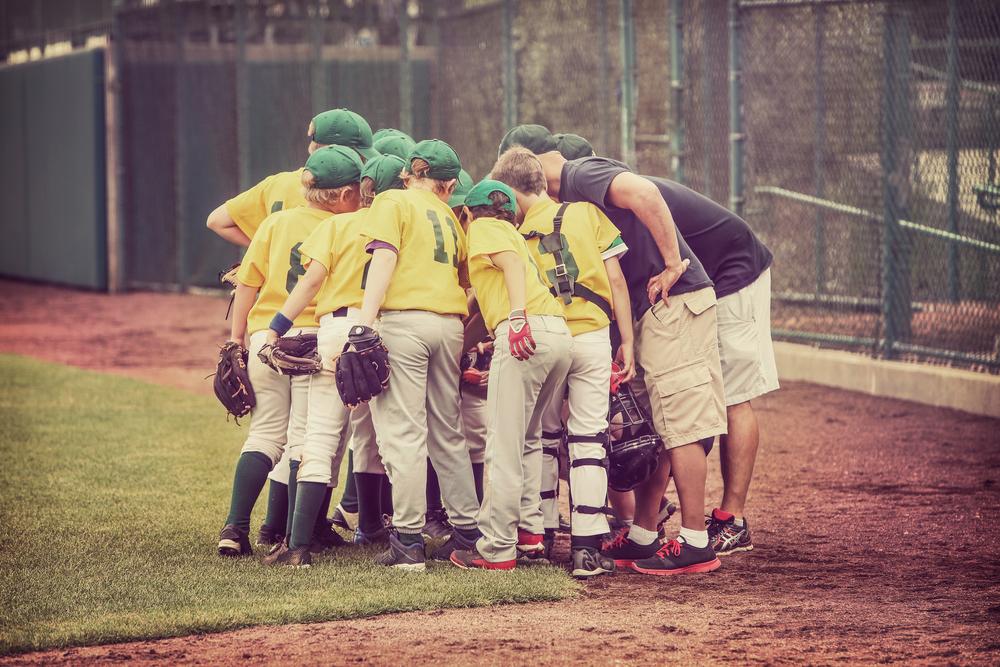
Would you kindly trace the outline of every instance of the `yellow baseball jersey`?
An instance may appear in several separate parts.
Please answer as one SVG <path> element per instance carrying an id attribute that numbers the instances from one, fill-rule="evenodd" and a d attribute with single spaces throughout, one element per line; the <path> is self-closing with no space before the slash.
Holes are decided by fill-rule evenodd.
<path id="1" fill-rule="evenodd" d="M 445 314 L 467 315 L 467 303 L 464 288 L 460 285 L 458 267 L 468 257 L 465 234 L 450 208 L 432 192 L 421 190 L 388 190 L 376 196 L 369 211 L 365 228 L 361 233 L 367 242 L 379 242 L 391 245 L 398 251 L 396 269 L 382 305 L 382 310 L 419 310 Z"/>
<path id="2" fill-rule="evenodd" d="M 300 247 L 303 266 L 307 267 L 311 261 L 315 261 L 327 268 L 327 277 L 317 294 L 316 303 L 316 319 L 344 307 L 360 308 L 363 297 L 364 281 L 367 275 L 367 266 L 372 256 L 365 251 L 365 240 L 361 235 L 370 209 L 366 208 L 350 213 L 335 215 L 324 219 Z"/>
<path id="3" fill-rule="evenodd" d="M 612 304 L 610 283 L 604 263 L 605 258 L 619 254 L 627 249 L 621 241 L 620 231 L 599 208 L 589 203 L 573 203 L 565 209 L 561 230 L 564 262 L 570 277 Z M 567 322 L 573 336 L 609 326 L 609 318 L 599 306 L 579 296 L 574 296 L 570 304 L 564 305 Z M 553 232 L 553 222 L 560 205 L 548 198 L 543 198 L 530 207 L 519 230 L 521 234 L 526 236 L 533 232 L 548 234 Z M 545 279 L 550 289 L 555 283 L 555 259 L 553 254 L 544 251 L 537 238 L 526 242 Z"/>
<path id="4" fill-rule="evenodd" d="M 526 314 L 531 315 L 541 315 L 564 316 L 562 305 L 550 292 L 540 273 L 539 269 L 533 260 L 524 239 L 510 223 L 496 218 L 478 218 L 469 226 L 469 268 L 470 280 L 476 292 L 476 297 L 488 328 L 493 331 L 499 323 L 508 318 L 511 308 L 503 271 L 492 262 L 490 255 L 506 251 L 515 252 L 524 262 L 526 293 Z"/>
<path id="5" fill-rule="evenodd" d="M 267 177 L 251 188 L 229 200 L 225 204 L 227 212 L 241 230 L 252 239 L 265 218 L 276 212 L 306 205 L 301 180 L 303 168 L 295 171 L 281 172 Z"/>
<path id="6" fill-rule="evenodd" d="M 250 334 L 267 329 L 273 317 L 281 307 L 305 270 L 301 260 L 301 246 L 322 221 L 331 215 L 328 211 L 303 206 L 272 214 L 265 219 L 252 240 L 242 261 L 236 277 L 241 283 L 259 289 L 258 299 L 248 315 L 248 330 Z M 315 304 L 313 300 L 294 321 L 293 327 L 316 327 Z"/>

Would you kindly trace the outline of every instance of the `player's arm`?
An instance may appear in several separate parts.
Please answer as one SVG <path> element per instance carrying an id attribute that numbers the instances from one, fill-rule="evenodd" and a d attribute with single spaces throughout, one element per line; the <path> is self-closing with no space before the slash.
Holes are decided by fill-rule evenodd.
<path id="1" fill-rule="evenodd" d="M 515 251 L 502 251 L 488 256 L 492 263 L 503 272 L 506 289 L 511 310 L 509 318 L 509 326 L 508 339 L 511 355 L 520 360 L 526 360 L 534 354 L 535 345 L 527 319 L 526 306 L 526 294 L 525 263 Z"/>
<path id="2" fill-rule="evenodd" d="M 396 267 L 398 257 L 397 252 L 394 248 L 378 247 L 372 253 L 372 258 L 370 262 L 360 317 L 360 323 L 365 326 L 372 327 L 383 302 Z"/>
<path id="3" fill-rule="evenodd" d="M 328 269 L 322 264 L 315 260 L 310 260 L 306 273 L 300 276 L 295 286 L 279 310 L 280 315 L 293 322 L 315 298 L 322 286 L 328 274 Z M 267 335 L 267 343 L 274 343 L 280 336 L 275 329 L 269 327 Z"/>
<path id="4" fill-rule="evenodd" d="M 611 292 L 614 315 L 620 335 L 621 343 L 616 355 L 616 359 L 622 371 L 622 381 L 627 382 L 635 376 L 634 345 L 634 336 L 630 298 L 626 281 L 621 269 L 618 256 L 614 256 L 604 260 L 604 265 L 608 275 Z"/>
<path id="5" fill-rule="evenodd" d="M 651 304 L 659 294 L 666 304 L 669 289 L 674 285 L 687 268 L 690 260 L 682 260 L 680 256 L 676 227 L 670 211 L 658 188 L 648 180 L 630 172 L 621 172 L 612 180 L 606 195 L 607 202 L 618 208 L 631 210 L 649 231 L 663 258 L 666 268 L 660 275 L 650 280 L 648 294 Z"/>
<path id="6" fill-rule="evenodd" d="M 258 288 L 247 285 L 237 280 L 234 294 L 230 340 L 246 348 L 246 333 L 248 316 L 254 304 Z"/>
<path id="7" fill-rule="evenodd" d="M 214 209 L 207 219 L 207 227 L 228 242 L 244 247 L 250 246 L 250 239 L 237 225 L 230 215 L 225 203 Z"/>

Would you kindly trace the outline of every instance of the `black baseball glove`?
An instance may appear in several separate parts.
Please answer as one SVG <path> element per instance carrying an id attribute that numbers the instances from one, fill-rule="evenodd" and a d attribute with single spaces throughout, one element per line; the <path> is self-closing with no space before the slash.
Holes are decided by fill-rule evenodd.
<path id="1" fill-rule="evenodd" d="M 342 353 L 337 360 L 335 374 L 337 389 L 345 405 L 352 408 L 379 394 L 388 386 L 390 370 L 389 361 L 389 352 L 373 328 L 357 325 L 351 328 Z"/>
<path id="2" fill-rule="evenodd" d="M 322 368 L 322 361 L 317 351 L 317 334 L 301 334 L 299 335 L 280 338 L 273 344 L 265 344 L 258 353 L 258 358 L 266 365 L 281 375 L 294 376 L 317 374 Z"/>
<path id="3" fill-rule="evenodd" d="M 214 390 L 217 397 L 229 414 L 234 415 L 237 419 L 248 414 L 256 405 L 255 394 L 250 381 L 247 367 L 248 351 L 236 342 L 229 341 L 220 350 L 219 360 L 214 380 Z"/>

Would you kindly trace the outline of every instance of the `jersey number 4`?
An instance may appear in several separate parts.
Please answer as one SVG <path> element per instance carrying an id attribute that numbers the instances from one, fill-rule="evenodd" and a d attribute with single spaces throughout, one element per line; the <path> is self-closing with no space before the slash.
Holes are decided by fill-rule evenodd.
<path id="1" fill-rule="evenodd" d="M 458 233 L 454 223 L 450 217 L 445 219 L 451 231 L 456 251 L 456 254 L 450 257 L 446 249 L 444 241 L 444 232 L 442 224 L 436 212 L 432 210 L 427 210 L 426 214 L 433 227 L 435 238 L 435 242 L 434 261 L 439 263 L 448 264 L 458 267 L 458 257 L 457 253 L 458 243 Z"/>
<path id="2" fill-rule="evenodd" d="M 301 261 L 300 247 L 303 242 L 299 242 L 292 247 L 289 260 L 290 268 L 287 274 L 286 283 L 286 292 L 291 293 L 296 285 L 299 277 L 305 274 L 306 270 Z"/>

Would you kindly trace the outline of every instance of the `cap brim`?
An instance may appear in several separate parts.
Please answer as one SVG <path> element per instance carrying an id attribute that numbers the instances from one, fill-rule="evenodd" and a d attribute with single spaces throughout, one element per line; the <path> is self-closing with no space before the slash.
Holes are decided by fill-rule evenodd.
<path id="1" fill-rule="evenodd" d="M 355 147 L 355 150 L 360 154 L 367 160 L 370 160 L 379 157 L 381 154 L 373 148 L 369 147 Z"/>

